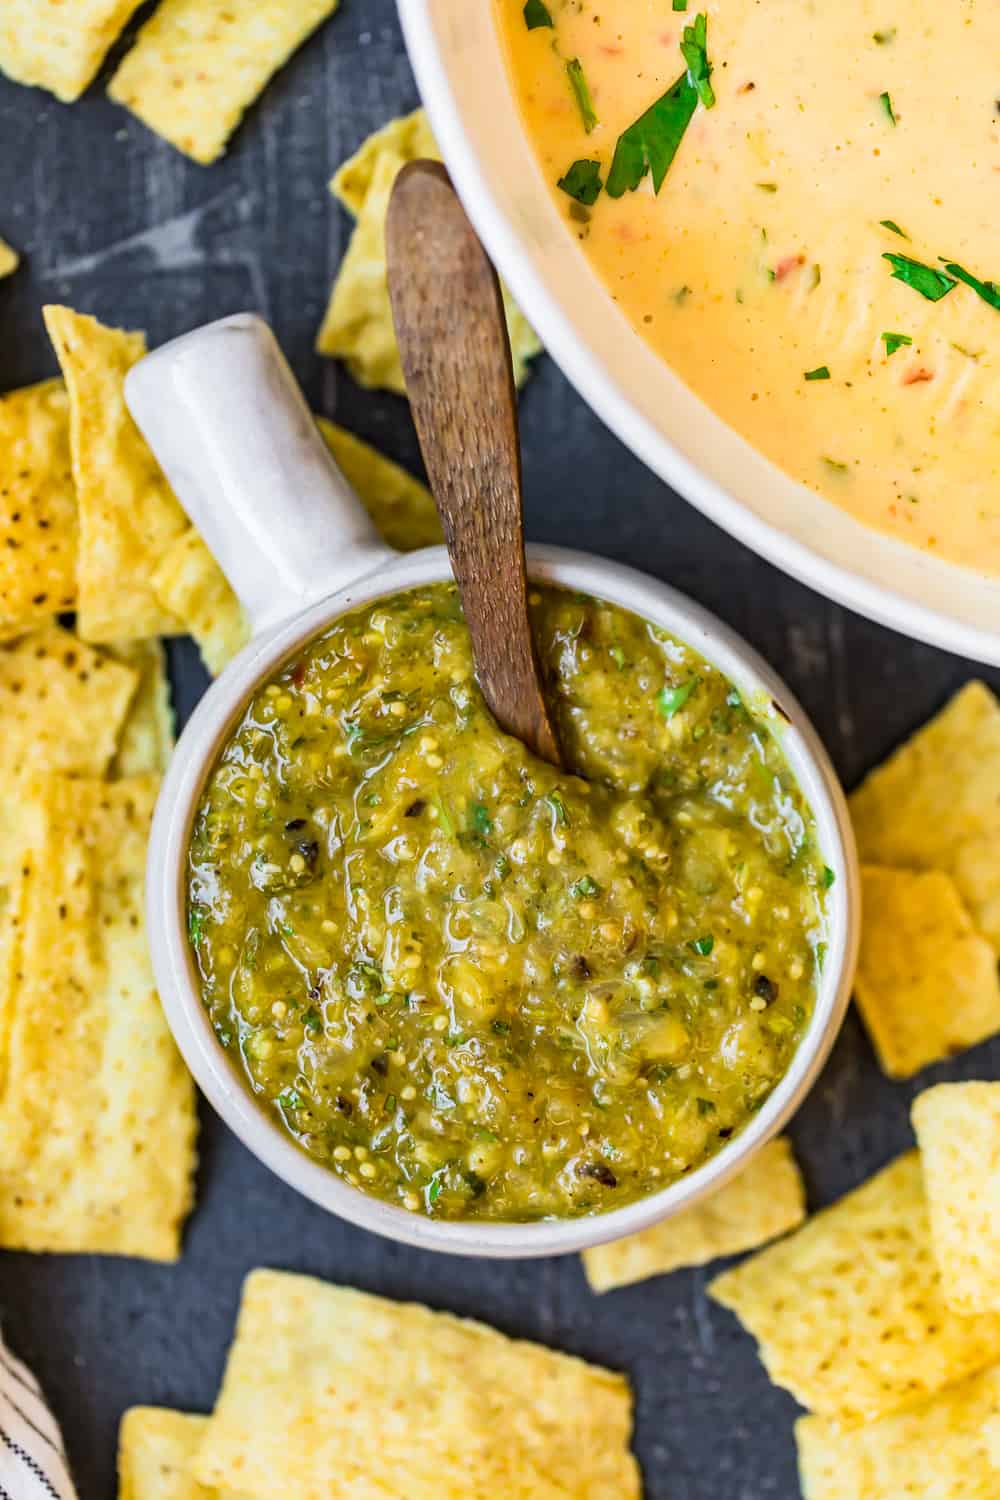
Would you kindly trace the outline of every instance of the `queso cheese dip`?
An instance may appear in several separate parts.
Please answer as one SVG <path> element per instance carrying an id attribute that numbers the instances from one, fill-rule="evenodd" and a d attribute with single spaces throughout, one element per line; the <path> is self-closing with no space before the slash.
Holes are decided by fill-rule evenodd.
<path id="1" fill-rule="evenodd" d="M 255 1096 L 309 1154 L 357 1187 L 409 1209 L 441 1217 L 524 1220 L 598 1213 L 660 1188 L 701 1164 L 746 1124 L 783 1076 L 811 1016 L 823 952 L 825 892 L 832 878 L 817 850 L 814 825 L 780 752 L 781 716 L 771 703 L 746 706 L 726 679 L 695 652 L 621 608 L 551 589 L 533 595 L 533 618 L 565 757 L 586 779 L 537 760 L 491 720 L 474 679 L 469 639 L 453 585 L 437 584 L 380 600 L 338 621 L 252 699 L 207 784 L 193 830 L 188 876 L 190 928 L 205 1002 L 218 1036 Z"/>
<path id="2" fill-rule="evenodd" d="M 1000 8 L 992 0 L 912 1 L 708 0 L 515 0 L 494 0 L 520 106 L 546 178 L 591 263 L 634 327 L 717 413 L 788 473 L 870 526 L 977 570 L 1000 573 L 1000 297 L 988 278 L 1000 275 L 997 210 L 1000 199 Z M 658 121 L 647 113 L 687 71 L 698 102 L 683 126 L 684 99 L 667 102 Z"/>

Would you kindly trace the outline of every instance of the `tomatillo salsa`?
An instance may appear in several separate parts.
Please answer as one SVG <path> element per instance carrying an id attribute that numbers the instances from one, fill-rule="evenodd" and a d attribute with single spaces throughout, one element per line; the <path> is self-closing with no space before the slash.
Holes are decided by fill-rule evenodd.
<path id="1" fill-rule="evenodd" d="M 495 725 L 476 685 L 467 630 L 453 585 L 440 583 L 383 598 L 340 619 L 254 696 L 207 783 L 194 825 L 189 864 L 189 923 L 205 1003 L 217 1035 L 258 1099 L 310 1155 L 358 1188 L 418 1213 L 515 1221 L 601 1213 L 661 1188 L 700 1165 L 746 1124 L 783 1076 L 811 1015 L 824 948 L 824 890 L 832 879 L 816 847 L 814 826 L 770 727 L 782 722 L 772 704 L 756 713 L 719 672 L 688 647 L 621 607 L 549 587 L 531 594 L 532 618 L 565 757 L 579 777 L 539 761 Z"/>

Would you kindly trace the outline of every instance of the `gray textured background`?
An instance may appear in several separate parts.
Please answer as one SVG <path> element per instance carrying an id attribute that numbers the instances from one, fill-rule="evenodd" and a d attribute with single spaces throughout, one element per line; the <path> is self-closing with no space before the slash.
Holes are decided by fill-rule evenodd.
<path id="1" fill-rule="evenodd" d="M 197 1205 L 180 1265 L 166 1268 L 109 1258 L 0 1255 L 0 1316 L 11 1344 L 36 1369 L 62 1422 L 83 1500 L 111 1500 L 117 1423 L 126 1406 L 142 1401 L 202 1412 L 210 1408 L 218 1385 L 244 1273 L 256 1264 L 295 1269 L 392 1296 L 419 1299 L 628 1371 L 637 1392 L 637 1444 L 650 1500 L 793 1500 L 798 1493 L 791 1436 L 794 1402 L 769 1385 L 748 1337 L 702 1294 L 709 1273 L 685 1271 L 598 1299 L 588 1294 L 577 1258 L 506 1265 L 453 1260 L 392 1246 L 332 1219 L 283 1188 L 204 1110 Z M 358 389 L 340 368 L 313 355 L 312 341 L 350 226 L 324 186 L 333 170 L 370 130 L 417 101 L 391 0 L 342 0 L 342 9 L 272 85 L 219 164 L 208 170 L 192 165 L 104 98 L 100 84 L 72 108 L 0 80 L 0 232 L 25 253 L 23 270 L 0 288 L 0 390 L 55 372 L 40 318 L 42 302 L 60 299 L 109 321 L 146 329 L 153 344 L 224 313 L 252 307 L 270 318 L 314 405 L 413 468 L 419 460 L 404 402 Z M 700 517 L 634 460 L 592 415 L 549 360 L 542 360 L 521 401 L 529 532 L 538 541 L 572 541 L 667 578 L 739 629 L 785 675 L 813 717 L 848 787 L 975 670 L 971 665 L 868 624 L 782 576 Z M 908 1144 L 908 1105 L 917 1088 L 942 1077 L 999 1076 L 1000 1040 L 902 1087 L 881 1079 L 857 1020 L 851 1016 L 824 1076 L 792 1129 L 814 1207 L 831 1201 Z M 189 643 L 172 646 L 175 697 L 181 717 L 201 693 L 205 678 Z"/>

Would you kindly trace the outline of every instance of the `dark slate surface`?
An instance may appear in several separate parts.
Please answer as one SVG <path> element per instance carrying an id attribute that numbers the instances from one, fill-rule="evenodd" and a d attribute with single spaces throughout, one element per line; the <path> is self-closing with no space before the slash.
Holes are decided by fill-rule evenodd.
<path id="1" fill-rule="evenodd" d="M 794 1402 L 772 1387 L 734 1319 L 703 1297 L 707 1272 L 683 1272 L 598 1299 L 588 1294 L 577 1258 L 507 1264 L 453 1260 L 395 1247 L 328 1217 L 279 1184 L 204 1110 L 197 1206 L 180 1265 L 166 1268 L 109 1258 L 0 1255 L 0 1316 L 12 1346 L 35 1367 L 63 1425 L 83 1500 L 111 1500 L 117 1426 L 122 1410 L 139 1401 L 204 1412 L 217 1390 L 244 1272 L 256 1265 L 290 1268 L 482 1318 L 507 1331 L 625 1369 L 637 1389 L 637 1446 L 651 1500 L 793 1500 L 798 1495 L 791 1437 Z M 24 252 L 26 264 L 0 291 L 0 389 L 15 386 L 55 370 L 38 311 L 43 301 L 63 299 L 108 321 L 146 328 L 154 344 L 213 317 L 251 306 L 270 318 L 314 405 L 413 467 L 418 462 L 415 439 L 402 401 L 356 388 L 340 368 L 313 355 L 313 337 L 349 226 L 324 189 L 327 178 L 366 133 L 417 101 L 391 0 L 343 0 L 341 12 L 294 60 L 251 114 L 225 161 L 208 171 L 190 164 L 105 99 L 99 86 L 72 109 L 0 80 L 0 232 Z M 542 361 L 522 403 L 529 532 L 537 540 L 572 541 L 668 578 L 735 626 L 785 675 L 814 718 L 848 787 L 976 669 L 964 662 L 866 623 L 787 579 L 716 529 L 654 478 L 607 433 L 549 361 Z M 818 1086 L 792 1128 L 814 1207 L 831 1201 L 908 1144 L 908 1105 L 917 1088 L 884 1081 L 853 1015 Z M 203 672 L 188 642 L 171 648 L 176 700 L 182 717 L 204 688 Z M 920 1079 L 1000 1075 L 1000 1040 Z"/>

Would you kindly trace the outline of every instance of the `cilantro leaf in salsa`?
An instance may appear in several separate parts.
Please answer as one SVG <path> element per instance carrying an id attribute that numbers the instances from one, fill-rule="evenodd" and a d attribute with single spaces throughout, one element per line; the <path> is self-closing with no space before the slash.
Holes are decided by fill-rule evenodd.
<path id="1" fill-rule="evenodd" d="M 563 177 L 558 180 L 557 186 L 576 201 L 589 207 L 595 202 L 603 187 L 603 183 L 600 173 L 601 165 L 599 161 L 581 159 L 574 162 Z"/>
<path id="2" fill-rule="evenodd" d="M 953 277 L 909 257 L 885 252 L 882 258 L 887 260 L 893 267 L 893 279 L 898 279 L 911 287 L 928 300 L 935 302 L 941 299 L 951 291 L 957 283 Z"/>
<path id="3" fill-rule="evenodd" d="M 706 956 L 710 955 L 714 947 L 714 936 L 710 933 L 706 933 L 698 938 L 689 942 L 688 946 L 696 953 L 702 956 Z"/>
<path id="4" fill-rule="evenodd" d="M 891 357 L 900 347 L 912 345 L 913 341 L 912 337 L 906 334 L 890 332 L 883 332 L 881 338 L 885 346 L 887 357 Z"/>
<path id="5" fill-rule="evenodd" d="M 940 257 L 948 274 L 967 285 L 976 292 L 979 297 L 996 310 L 1000 310 L 1000 288 L 993 281 L 981 281 L 958 264 Z"/>
<path id="6" fill-rule="evenodd" d="M 578 104 L 585 131 L 589 134 L 599 123 L 583 68 L 577 57 L 566 62 L 566 69 L 572 89 Z"/>
<path id="7" fill-rule="evenodd" d="M 831 377 L 829 368 L 825 364 L 803 373 L 806 382 L 829 380 Z"/>
<path id="8" fill-rule="evenodd" d="M 627 191 L 635 191 L 649 171 L 652 176 L 654 191 L 658 194 L 698 102 L 698 93 L 685 71 L 665 93 L 619 137 L 606 184 L 606 192 L 613 198 L 620 198 Z"/>
<path id="9" fill-rule="evenodd" d="M 547 7 L 542 0 L 526 0 L 523 10 L 524 21 L 528 30 L 538 29 L 542 27 L 553 28 L 554 24 L 552 17 Z"/>
<path id="10" fill-rule="evenodd" d="M 687 0 L 672 0 L 672 10 L 675 12 L 685 12 L 687 8 Z"/>
<path id="11" fill-rule="evenodd" d="M 486 839 L 493 833 L 493 822 L 486 805 L 474 801 L 469 808 L 469 821 L 471 829 L 479 838 Z"/>
<path id="12" fill-rule="evenodd" d="M 715 103 L 715 96 L 710 84 L 710 77 L 713 70 L 707 55 L 707 15 L 700 12 L 692 25 L 684 26 L 680 49 L 688 68 L 688 79 L 697 91 L 698 96 L 705 108 L 712 108 Z"/>
<path id="13" fill-rule="evenodd" d="M 695 676 L 684 683 L 674 687 L 663 687 L 657 697 L 657 704 L 664 719 L 669 720 L 685 705 L 699 683 L 699 678 Z"/>
<path id="14" fill-rule="evenodd" d="M 881 106 L 888 119 L 893 126 L 897 125 L 897 120 L 893 108 L 889 92 L 882 92 L 879 97 Z"/>

